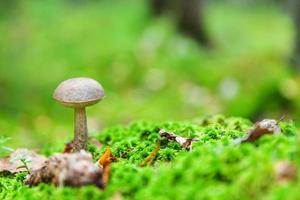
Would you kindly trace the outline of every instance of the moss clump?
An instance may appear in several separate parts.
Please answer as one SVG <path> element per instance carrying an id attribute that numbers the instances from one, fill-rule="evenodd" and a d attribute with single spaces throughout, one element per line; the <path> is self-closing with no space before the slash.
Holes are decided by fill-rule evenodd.
<path id="1" fill-rule="evenodd" d="M 265 199 L 300 199 L 299 187 L 300 183 L 297 179 L 285 184 L 275 181 L 274 172 L 274 163 L 280 160 L 288 160 L 300 168 L 300 138 L 295 127 L 292 122 L 284 122 L 280 124 L 283 134 L 276 136 L 268 135 L 264 136 L 254 143 L 247 143 L 240 145 L 234 144 L 233 140 L 246 134 L 246 130 L 252 125 L 248 120 L 237 118 L 225 118 L 221 115 L 209 118 L 202 119 L 191 122 L 166 122 L 162 123 L 144 122 L 136 122 L 126 126 L 116 126 L 105 130 L 97 135 L 97 139 L 103 144 L 101 150 L 89 143 L 89 149 L 93 154 L 95 160 L 101 155 L 108 144 L 116 157 L 121 157 L 118 162 L 112 164 L 111 178 L 108 187 L 103 191 L 91 186 L 79 188 L 56 188 L 52 185 L 40 184 L 39 186 L 30 188 L 22 184 L 24 173 L 13 176 L 1 175 L 0 180 L 0 199 L 108 199 L 116 194 L 121 194 L 124 199 Z M 157 131 L 160 127 L 182 136 L 199 138 L 198 142 L 194 143 L 192 151 L 187 151 L 181 148 L 177 143 L 162 141 L 161 146 L 153 166 L 139 167 L 140 163 L 147 157 L 156 146 L 156 142 L 160 137 Z"/>

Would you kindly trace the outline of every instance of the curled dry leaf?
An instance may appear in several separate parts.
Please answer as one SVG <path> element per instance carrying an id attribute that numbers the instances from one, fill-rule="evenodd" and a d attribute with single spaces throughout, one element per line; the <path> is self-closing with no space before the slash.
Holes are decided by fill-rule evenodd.
<path id="1" fill-rule="evenodd" d="M 32 171 L 40 168 L 47 159 L 47 158 L 41 155 L 40 155 L 33 151 L 26 149 L 17 149 L 9 156 L 4 158 L 0 158 L 0 172 L 5 172 L 16 173 L 26 171 Z"/>
<path id="2" fill-rule="evenodd" d="M 110 149 L 110 147 L 107 147 L 104 153 L 100 158 L 98 161 L 98 164 L 102 167 L 103 167 L 107 166 L 111 164 L 111 162 L 116 161 L 117 159 L 112 153 Z"/>
<path id="3" fill-rule="evenodd" d="M 81 152 L 76 153 L 58 154 L 51 157 L 46 161 L 40 169 L 35 170 L 30 174 L 25 179 L 24 183 L 31 186 L 36 185 L 42 182 L 48 183 L 52 183 L 57 186 L 81 186 L 91 184 L 93 184 L 101 188 L 103 188 L 102 178 L 103 170 L 93 163 L 92 156 L 91 154 L 83 150 L 79 151 Z"/>
<path id="4" fill-rule="evenodd" d="M 287 182 L 292 180 L 295 179 L 295 178 L 297 174 L 297 170 L 296 166 L 292 164 L 287 161 L 279 161 L 277 163 L 276 162 L 274 167 L 275 173 L 275 177 L 278 182 Z"/>
<path id="5" fill-rule="evenodd" d="M 149 166 L 153 164 L 154 159 L 155 159 L 160 148 L 160 142 L 158 142 L 155 149 L 152 151 L 148 157 L 146 157 L 140 165 L 142 167 L 146 166 L 147 165 Z"/>
<path id="6" fill-rule="evenodd" d="M 110 149 L 110 147 L 107 147 L 104 153 L 100 158 L 98 161 L 98 165 L 102 168 L 103 168 L 103 176 L 102 178 L 103 186 L 106 186 L 109 180 L 110 172 L 110 165 L 112 162 L 117 160 L 117 159 L 112 153 Z"/>
<path id="7" fill-rule="evenodd" d="M 169 132 L 165 131 L 167 130 L 161 129 L 159 131 L 160 136 L 163 137 L 164 137 L 170 141 L 174 141 L 179 143 L 181 146 L 182 147 L 186 149 L 191 150 L 192 148 L 192 144 L 194 141 L 198 141 L 198 139 L 194 138 L 186 138 L 179 136 L 176 135 L 176 134 Z"/>
<path id="8" fill-rule="evenodd" d="M 276 135 L 281 133 L 281 130 L 279 126 L 277 121 L 272 119 L 265 119 L 261 121 L 255 123 L 254 127 L 248 131 L 248 135 L 245 137 L 237 140 L 241 143 L 246 142 L 253 142 L 260 138 L 260 137 L 264 135 L 271 134 Z"/>

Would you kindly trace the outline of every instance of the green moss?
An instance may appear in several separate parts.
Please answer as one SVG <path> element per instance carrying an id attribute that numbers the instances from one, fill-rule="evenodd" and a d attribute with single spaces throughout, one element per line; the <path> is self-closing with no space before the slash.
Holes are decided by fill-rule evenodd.
<path id="1" fill-rule="evenodd" d="M 284 159 L 290 161 L 300 168 L 300 138 L 295 125 L 291 122 L 284 122 L 280 124 L 283 134 L 276 136 L 265 135 L 256 142 L 238 145 L 233 142 L 235 138 L 243 136 L 251 125 L 250 121 L 239 118 L 226 118 L 222 116 L 214 116 L 192 121 L 168 122 L 158 123 L 143 121 L 133 123 L 127 126 L 114 126 L 103 131 L 96 136 L 103 145 L 101 150 L 89 143 L 89 151 L 93 154 L 95 161 L 102 154 L 108 144 L 115 156 L 121 157 L 118 162 L 112 164 L 111 177 L 108 187 L 103 191 L 91 186 L 79 188 L 72 188 L 68 187 L 60 188 L 45 184 L 30 188 L 22 184 L 25 174 L 19 174 L 15 176 L 0 175 L 0 199 L 108 199 L 116 193 L 121 193 L 124 199 L 298 199 L 300 195 L 297 189 L 300 185 L 297 179 L 286 184 L 282 184 L 275 181 L 273 167 L 276 161 Z M 153 166 L 139 167 L 140 163 L 151 153 L 160 137 L 158 133 L 160 127 L 182 136 L 199 138 L 199 141 L 194 143 L 192 151 L 183 150 L 177 143 L 162 140 L 160 149 Z M 61 146 L 53 146 L 43 150 L 48 154 L 52 154 L 54 149 L 61 149 Z"/>

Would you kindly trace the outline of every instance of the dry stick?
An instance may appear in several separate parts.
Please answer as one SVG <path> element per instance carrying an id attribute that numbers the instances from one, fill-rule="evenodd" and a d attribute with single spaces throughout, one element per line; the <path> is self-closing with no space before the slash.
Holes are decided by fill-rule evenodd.
<path id="1" fill-rule="evenodd" d="M 286 115 L 284 115 L 282 116 L 281 117 L 277 122 L 277 125 L 280 121 L 281 123 L 284 119 L 285 121 Z"/>
<path id="2" fill-rule="evenodd" d="M 128 153 L 134 149 L 135 148 L 129 148 L 124 151 L 126 152 L 123 152 L 120 156 L 120 158 L 125 158 L 128 154 Z"/>
<path id="3" fill-rule="evenodd" d="M 144 166 L 148 165 L 148 166 L 153 164 L 154 159 L 155 159 L 160 148 L 160 141 L 158 141 L 156 146 L 154 150 L 152 151 L 148 157 L 146 157 L 140 165 L 140 167 L 144 167 Z"/>
<path id="4" fill-rule="evenodd" d="M 102 181 L 105 188 L 108 183 L 110 175 L 110 165 L 106 165 L 108 166 L 103 167 L 103 174 Z"/>

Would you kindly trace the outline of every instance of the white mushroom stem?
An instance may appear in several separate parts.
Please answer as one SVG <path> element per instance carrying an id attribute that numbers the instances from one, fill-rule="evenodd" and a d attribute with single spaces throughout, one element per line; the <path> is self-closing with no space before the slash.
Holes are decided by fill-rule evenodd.
<path id="1" fill-rule="evenodd" d="M 86 112 L 85 107 L 77 107 L 79 108 L 75 108 L 75 128 L 74 133 L 73 150 L 74 152 L 78 152 L 83 149 L 86 149 L 86 144 L 88 136 L 87 133 L 87 125 Z"/>

